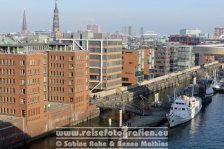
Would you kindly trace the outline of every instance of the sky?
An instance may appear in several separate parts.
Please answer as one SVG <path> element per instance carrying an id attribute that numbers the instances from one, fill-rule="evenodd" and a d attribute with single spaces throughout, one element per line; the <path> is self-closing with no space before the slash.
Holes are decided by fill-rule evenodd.
<path id="1" fill-rule="evenodd" d="M 162 35 L 177 34 L 181 28 L 195 28 L 200 29 L 205 33 L 212 33 L 215 27 L 224 27 L 224 0 L 58 0 L 58 4 L 60 21 L 60 31 L 67 32 L 76 31 L 80 29 L 85 29 L 87 24 L 100 24 L 102 31 L 109 32 L 121 31 L 121 27 L 131 25 L 134 31 L 138 33 L 140 32 L 140 26 L 144 27 L 144 32 L 153 31 Z M 28 27 L 30 31 L 43 30 L 51 30 L 52 26 L 54 5 L 54 0 L 0 0 L 0 33 L 15 32 L 21 32 L 23 11 L 25 8 L 26 11 Z"/>

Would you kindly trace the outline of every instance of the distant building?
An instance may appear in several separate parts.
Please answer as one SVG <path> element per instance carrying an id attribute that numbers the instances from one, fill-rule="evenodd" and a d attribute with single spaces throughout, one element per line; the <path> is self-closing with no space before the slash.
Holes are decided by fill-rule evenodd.
<path id="1" fill-rule="evenodd" d="M 17 43 L 17 41 L 12 38 L 13 37 L 3 35 L 1 36 L 0 34 L 0 45 L 16 45 Z"/>
<path id="2" fill-rule="evenodd" d="M 181 29 L 180 32 L 181 37 L 182 36 L 189 35 L 187 36 L 192 36 L 199 37 L 199 36 L 201 33 L 201 31 L 197 29 Z"/>
<path id="3" fill-rule="evenodd" d="M 142 26 L 140 29 L 140 35 L 143 35 L 144 33 L 144 28 Z"/>
<path id="4" fill-rule="evenodd" d="M 98 25 L 87 25 L 87 30 L 88 30 L 94 33 L 98 33 L 101 32 L 100 26 Z"/>
<path id="5" fill-rule="evenodd" d="M 121 30 L 121 33 L 125 35 L 128 35 L 128 27 L 127 26 L 123 26 Z"/>
<path id="6" fill-rule="evenodd" d="M 178 42 L 183 44 L 192 45 L 197 45 L 201 43 L 201 39 L 198 37 L 194 37 L 186 35 L 172 35 L 169 37 L 169 41 L 172 42 Z"/>
<path id="7" fill-rule="evenodd" d="M 195 55 L 193 51 L 193 47 L 191 46 L 178 46 L 178 70 L 181 71 L 192 67 L 195 66 Z"/>
<path id="8" fill-rule="evenodd" d="M 28 29 L 26 17 L 26 13 L 24 9 L 23 18 L 22 26 L 21 35 L 24 36 L 28 35 L 29 32 Z"/>
<path id="9" fill-rule="evenodd" d="M 158 45 L 155 50 L 155 75 L 156 77 L 165 75 L 169 73 L 170 73 L 170 47 L 166 45 Z"/>
<path id="10" fill-rule="evenodd" d="M 132 26 L 129 26 L 128 29 L 128 35 L 131 36 L 133 35 Z"/>
<path id="11" fill-rule="evenodd" d="M 142 39 L 143 37 L 143 43 L 147 45 L 150 45 L 154 43 L 165 43 L 167 39 L 163 37 L 162 37 L 157 34 L 153 32 L 148 32 L 144 34 L 143 33 Z"/>
<path id="12" fill-rule="evenodd" d="M 214 38 L 224 38 L 224 28 L 215 28 L 214 33 Z"/>
<path id="13" fill-rule="evenodd" d="M 61 36 L 60 28 L 59 23 L 59 12 L 57 2 L 57 0 L 55 0 L 55 7 L 54 11 L 53 26 L 53 34 L 54 38 L 60 38 Z"/>

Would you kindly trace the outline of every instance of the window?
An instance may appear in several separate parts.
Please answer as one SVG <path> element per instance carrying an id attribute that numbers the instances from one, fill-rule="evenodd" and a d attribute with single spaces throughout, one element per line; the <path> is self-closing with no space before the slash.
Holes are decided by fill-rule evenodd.
<path id="1" fill-rule="evenodd" d="M 25 104 L 26 102 L 26 100 L 25 99 L 21 99 L 21 104 Z"/>
<path id="2" fill-rule="evenodd" d="M 22 116 L 25 117 L 26 115 L 26 111 L 24 110 L 22 110 Z"/>
<path id="3" fill-rule="evenodd" d="M 73 77 L 73 72 L 70 72 L 69 75 L 69 77 Z"/>
<path id="4" fill-rule="evenodd" d="M 73 85 L 73 80 L 70 80 L 69 83 L 69 85 Z"/>
<path id="5" fill-rule="evenodd" d="M 23 75 L 21 76 L 25 75 L 25 70 L 21 69 L 23 70 L 20 70 L 20 75 Z"/>
<path id="6" fill-rule="evenodd" d="M 24 66 L 25 65 L 25 61 L 24 60 L 20 60 L 20 66 Z"/>
<path id="7" fill-rule="evenodd" d="M 69 67 L 69 69 L 74 69 L 73 64 L 70 64 Z"/>
<path id="8" fill-rule="evenodd" d="M 122 78 L 122 81 L 129 81 L 129 78 Z"/>
<path id="9" fill-rule="evenodd" d="M 71 96 L 70 98 L 70 102 L 73 102 L 73 98 Z"/>
<path id="10" fill-rule="evenodd" d="M 69 91 L 69 93 L 73 93 L 73 88 L 70 88 Z"/>
<path id="11" fill-rule="evenodd" d="M 25 89 L 21 89 L 21 94 L 24 95 L 25 93 Z"/>
<path id="12" fill-rule="evenodd" d="M 25 85 L 25 80 L 21 79 L 23 80 L 20 80 L 20 84 L 23 85 Z"/>
<path id="13" fill-rule="evenodd" d="M 69 59 L 69 61 L 73 61 L 73 56 L 70 56 Z"/>

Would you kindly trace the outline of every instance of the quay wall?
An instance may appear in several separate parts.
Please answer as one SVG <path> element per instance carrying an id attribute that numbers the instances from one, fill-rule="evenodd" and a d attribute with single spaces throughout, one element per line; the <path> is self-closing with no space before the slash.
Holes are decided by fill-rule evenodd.
<path id="1" fill-rule="evenodd" d="M 48 113 L 45 118 L 40 121 L 40 122 L 29 124 L 25 118 L 19 117 L 18 117 L 14 120 L 12 120 L 8 122 L 1 122 L 0 120 L 0 149 L 10 147 L 8 148 L 16 147 L 43 137 L 54 132 L 55 132 L 58 127 L 69 126 L 73 125 L 73 126 L 99 116 L 99 111 L 96 107 L 95 105 L 89 105 L 89 109 L 83 109 L 83 113 L 76 113 L 74 108 L 72 104 L 62 104 L 62 105 L 55 108 L 49 109 Z"/>
<path id="2" fill-rule="evenodd" d="M 89 96 L 93 97 L 95 94 L 97 98 L 93 100 L 95 104 L 99 107 L 103 108 L 107 108 L 111 105 L 121 104 L 121 100 L 125 99 L 129 99 L 126 101 L 130 101 L 130 99 L 140 98 L 139 97 L 139 95 L 147 95 L 154 92 L 157 92 L 166 88 L 175 87 L 182 83 L 192 81 L 195 76 L 198 80 L 199 79 L 198 77 L 208 72 L 209 76 L 214 74 L 214 70 L 223 65 L 220 65 L 222 64 L 217 62 L 217 61 L 212 63 L 206 64 L 203 66 L 196 66 L 192 68 L 179 72 L 167 74 L 167 75 L 143 81 L 143 82 L 133 85 L 120 87 L 116 89 L 116 93 L 113 93 L 109 91 L 104 91 L 97 93 L 93 93 Z M 101 103 L 107 102 L 108 98 L 110 101 L 110 103 L 102 105 L 104 104 Z M 112 99 L 117 99 L 115 100 L 110 100 Z M 114 107 L 116 106 L 111 106 Z"/>

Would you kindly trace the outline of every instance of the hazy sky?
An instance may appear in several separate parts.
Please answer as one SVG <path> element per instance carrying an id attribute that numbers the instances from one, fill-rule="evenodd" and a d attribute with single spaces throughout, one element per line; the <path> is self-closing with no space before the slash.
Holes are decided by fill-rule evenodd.
<path id="1" fill-rule="evenodd" d="M 103 31 L 120 31 L 123 26 L 131 25 L 139 34 L 140 30 L 140 27 L 143 26 L 145 31 L 154 31 L 163 34 L 173 34 L 178 33 L 180 28 L 198 28 L 205 32 L 213 32 L 213 28 L 219 26 L 224 26 L 224 0 L 58 0 L 58 4 L 60 16 L 60 27 L 62 31 L 75 31 L 81 28 L 85 28 L 86 24 L 101 24 Z M 52 30 L 52 25 L 54 4 L 54 0 L 0 0 L 0 32 L 6 33 L 7 32 L 17 32 L 21 30 L 22 18 L 23 10 L 26 10 L 29 31 L 42 30 Z"/>

